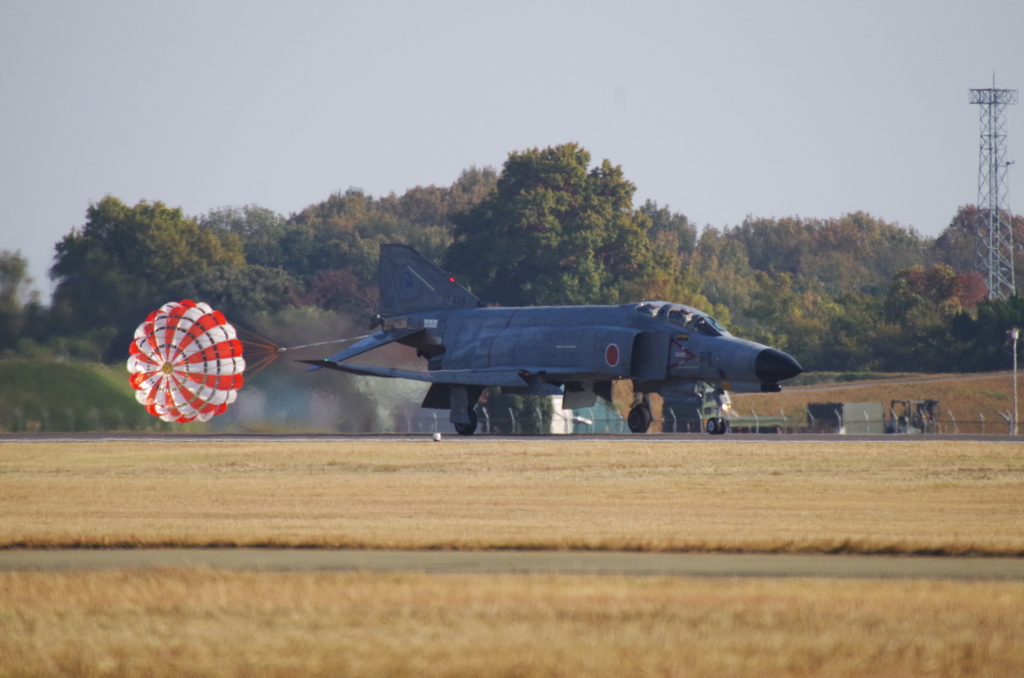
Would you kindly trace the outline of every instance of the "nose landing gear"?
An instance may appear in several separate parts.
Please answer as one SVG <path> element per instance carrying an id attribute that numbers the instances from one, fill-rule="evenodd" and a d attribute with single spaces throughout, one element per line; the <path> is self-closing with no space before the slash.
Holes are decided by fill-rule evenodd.
<path id="1" fill-rule="evenodd" d="M 713 435 L 721 435 L 725 434 L 729 427 L 729 420 L 723 417 L 713 417 L 708 419 L 705 426 L 707 433 Z"/>

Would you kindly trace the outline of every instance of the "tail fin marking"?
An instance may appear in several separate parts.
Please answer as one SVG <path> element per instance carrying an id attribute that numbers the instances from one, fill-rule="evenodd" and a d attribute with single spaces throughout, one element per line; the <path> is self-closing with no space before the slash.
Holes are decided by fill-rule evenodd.
<path id="1" fill-rule="evenodd" d="M 481 306 L 479 299 L 457 283 L 455 279 L 408 246 L 397 244 L 381 244 L 379 266 L 380 290 L 380 314 L 386 316 L 433 310 L 468 308 Z"/>

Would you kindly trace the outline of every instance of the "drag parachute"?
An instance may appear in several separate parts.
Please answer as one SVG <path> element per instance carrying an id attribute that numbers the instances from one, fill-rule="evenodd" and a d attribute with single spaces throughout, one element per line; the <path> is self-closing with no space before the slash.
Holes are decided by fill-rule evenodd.
<path id="1" fill-rule="evenodd" d="M 136 398 L 153 415 L 170 422 L 206 421 L 226 411 L 228 405 L 234 402 L 243 383 L 243 372 L 246 367 L 242 346 L 235 329 L 219 311 L 215 311 L 207 304 L 186 300 L 179 302 L 170 302 L 150 314 L 136 330 L 127 362 L 131 385 L 136 391 Z"/>

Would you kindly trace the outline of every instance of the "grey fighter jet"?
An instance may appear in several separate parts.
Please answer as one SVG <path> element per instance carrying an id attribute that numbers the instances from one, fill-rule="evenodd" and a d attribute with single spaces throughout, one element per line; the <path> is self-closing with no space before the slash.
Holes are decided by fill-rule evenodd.
<path id="1" fill-rule="evenodd" d="M 780 383 L 803 372 L 797 361 L 779 350 L 735 337 L 709 315 L 688 306 L 658 301 L 609 306 L 526 307 L 488 307 L 450 276 L 408 246 L 384 243 L 380 249 L 380 310 L 372 325 L 380 330 L 329 358 L 301 362 L 359 375 L 419 380 L 430 384 L 422 407 L 447 410 L 458 433 L 471 436 L 478 426 L 474 407 L 485 387 L 500 386 L 506 392 L 539 395 L 562 395 L 564 409 L 592 407 L 599 396 L 611 401 L 613 380 L 632 379 L 635 396 L 627 421 L 631 432 L 646 433 L 652 420 L 650 393 L 678 398 L 702 395 L 708 386 L 717 392 L 778 392 Z M 424 371 L 354 364 L 349 359 L 393 341 L 414 348 L 427 365 Z M 716 415 L 704 423 L 708 433 L 725 433 L 728 420 Z"/>

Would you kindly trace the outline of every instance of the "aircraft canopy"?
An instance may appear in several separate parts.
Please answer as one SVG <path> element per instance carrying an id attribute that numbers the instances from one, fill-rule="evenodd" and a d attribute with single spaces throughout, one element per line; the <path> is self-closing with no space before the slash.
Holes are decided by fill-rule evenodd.
<path id="1" fill-rule="evenodd" d="M 669 322 L 690 331 L 695 331 L 710 336 L 727 336 L 731 334 L 717 320 L 697 309 L 683 305 L 666 302 L 643 302 L 635 305 L 634 309 L 638 312 Z"/>

